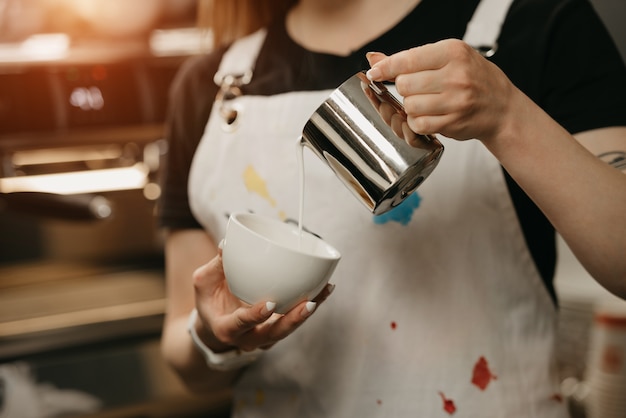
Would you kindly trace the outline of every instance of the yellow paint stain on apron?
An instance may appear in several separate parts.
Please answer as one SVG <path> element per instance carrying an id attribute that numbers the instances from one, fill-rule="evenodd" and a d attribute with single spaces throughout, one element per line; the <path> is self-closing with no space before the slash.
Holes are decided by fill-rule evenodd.
<path id="1" fill-rule="evenodd" d="M 276 202 L 271 196 L 267 188 L 266 183 L 259 175 L 252 166 L 247 166 L 243 174 L 244 183 L 248 191 L 256 193 L 269 202 L 272 207 L 276 207 Z"/>

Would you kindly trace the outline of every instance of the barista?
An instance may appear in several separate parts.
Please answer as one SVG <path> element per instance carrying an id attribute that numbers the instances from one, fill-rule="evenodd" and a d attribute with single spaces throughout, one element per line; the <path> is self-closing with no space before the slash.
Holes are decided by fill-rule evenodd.
<path id="1" fill-rule="evenodd" d="M 379 416 L 528 416 L 558 418 L 568 415 L 556 379 L 554 348 L 557 314 L 553 277 L 555 262 L 554 229 L 558 230 L 594 278 L 618 295 L 626 296 L 626 234 L 617 225 L 626 225 L 626 176 L 596 156 L 626 150 L 626 69 L 615 47 L 588 0 L 515 0 L 512 5 L 485 0 L 412 0 L 383 3 L 375 0 L 271 2 L 268 15 L 242 8 L 240 2 L 213 2 L 215 19 L 230 15 L 221 8 L 236 7 L 233 16 L 271 16 L 260 25 L 245 27 L 235 43 L 226 42 L 208 56 L 196 58 L 183 69 L 173 91 L 169 131 L 170 151 L 161 210 L 161 224 L 169 229 L 166 246 L 168 307 L 163 336 L 163 355 L 191 388 L 201 391 L 223 384 L 234 385 L 234 416 L 374 417 Z M 316 156 L 306 159 L 306 227 L 334 245 L 344 256 L 333 276 L 336 291 L 322 304 L 333 288 L 327 288 L 314 305 L 303 303 L 282 317 L 274 317 L 272 300 L 248 307 L 231 296 L 225 283 L 217 244 L 223 236 L 228 213 L 247 210 L 281 219 L 298 218 L 297 164 L 293 144 L 312 112 L 343 80 L 368 67 L 372 80 L 395 80 L 414 132 L 444 134 L 445 153 L 436 170 L 404 203 L 382 217 L 372 217 Z M 247 75 L 233 104 L 239 110 L 235 126 L 225 126 L 214 102 L 222 77 L 214 84 L 213 75 Z M 190 324 L 199 336 L 195 344 L 187 331 L 188 317 L 195 307 L 199 317 Z M 265 352 L 247 363 L 245 353 L 258 348 Z M 490 13 L 506 4 L 500 17 Z"/>

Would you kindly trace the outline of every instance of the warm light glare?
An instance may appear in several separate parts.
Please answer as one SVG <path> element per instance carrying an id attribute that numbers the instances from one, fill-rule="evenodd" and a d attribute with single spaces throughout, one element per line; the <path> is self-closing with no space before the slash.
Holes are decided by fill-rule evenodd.
<path id="1" fill-rule="evenodd" d="M 12 44 L 0 45 L 0 62 L 8 62 L 17 60 L 33 62 L 38 61 L 56 60 L 64 58 L 68 55 L 70 44 L 70 39 L 68 35 L 60 33 L 54 33 L 52 34 L 41 34 L 31 36 L 22 42 L 17 44 Z"/>
<path id="2" fill-rule="evenodd" d="M 144 197 L 149 200 L 156 200 L 160 197 L 161 193 L 161 189 L 159 185 L 155 183 L 147 183 L 143 190 Z"/>
<path id="3" fill-rule="evenodd" d="M 54 58 L 63 57 L 68 51 L 70 44 L 70 39 L 68 35 L 60 33 L 54 34 L 44 34 L 34 35 L 22 42 L 20 48 L 25 54 L 40 57 L 50 57 Z"/>
<path id="4" fill-rule="evenodd" d="M 0 191 L 4 193 L 17 192 L 44 192 L 65 195 L 123 190 L 142 189 L 147 183 L 148 168 L 142 163 L 137 163 L 131 167 L 84 171 L 66 173 L 0 178 Z"/>
<path id="5" fill-rule="evenodd" d="M 163 5 L 160 1 L 152 0 L 65 0 L 68 5 L 83 18 L 90 23 L 90 25 L 100 33 L 107 35 L 118 36 L 130 36 L 140 34 L 149 30 L 161 14 Z"/>
<path id="6" fill-rule="evenodd" d="M 151 34 L 149 41 L 151 52 L 157 56 L 163 56 L 185 54 L 197 54 L 209 51 L 213 42 L 211 32 L 207 30 L 202 30 L 195 28 L 165 29 L 154 30 Z"/>
<path id="7" fill-rule="evenodd" d="M 111 159 L 119 159 L 122 155 L 122 149 L 118 146 L 106 146 L 99 148 L 92 147 L 86 148 L 75 147 L 73 148 L 45 149 L 18 151 L 11 156 L 11 160 L 14 166 L 42 165 L 47 164 L 62 163 L 82 161 L 95 161 Z"/>

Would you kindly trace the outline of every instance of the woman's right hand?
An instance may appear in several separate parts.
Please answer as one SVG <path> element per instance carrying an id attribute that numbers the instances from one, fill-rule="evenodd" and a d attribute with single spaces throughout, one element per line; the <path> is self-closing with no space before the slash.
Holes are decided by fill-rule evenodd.
<path id="1" fill-rule="evenodd" d="M 244 351 L 251 351 L 258 348 L 266 349 L 288 336 L 303 323 L 332 292 L 334 285 L 327 285 L 321 293 L 312 301 L 303 301 L 284 315 L 274 313 L 275 303 L 271 301 L 264 301 L 253 305 L 249 305 L 241 301 L 229 291 L 223 271 L 221 249 L 212 260 L 195 270 L 193 280 L 196 307 L 199 318 L 195 326 L 199 336 L 209 348 L 215 352 L 227 351 L 235 348 Z"/>

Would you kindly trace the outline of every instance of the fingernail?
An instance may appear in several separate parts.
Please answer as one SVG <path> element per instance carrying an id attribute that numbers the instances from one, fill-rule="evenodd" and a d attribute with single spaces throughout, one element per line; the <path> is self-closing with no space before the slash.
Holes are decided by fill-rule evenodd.
<path id="1" fill-rule="evenodd" d="M 276 306 L 276 303 L 268 301 L 265 305 L 265 312 L 263 313 L 268 313 L 273 312 Z"/>
<path id="2" fill-rule="evenodd" d="M 369 69 L 366 73 L 367 78 L 371 81 L 376 81 L 380 78 L 382 77 L 382 73 L 380 69 L 376 67 L 374 67 Z"/>
<path id="3" fill-rule="evenodd" d="M 305 311 L 303 311 L 303 316 L 306 317 L 310 316 L 315 310 L 317 305 L 317 303 L 312 301 L 310 301 L 305 304 Z"/>
<path id="4" fill-rule="evenodd" d="M 328 284 L 327 287 L 328 295 L 332 294 L 335 289 L 336 285 L 334 284 Z"/>
<path id="5" fill-rule="evenodd" d="M 380 57 L 382 58 L 386 56 L 383 53 L 371 51 L 366 53 L 366 57 L 368 61 L 370 61 L 374 58 L 376 57 Z"/>
<path id="6" fill-rule="evenodd" d="M 223 239 L 219 241 L 218 247 L 219 249 L 223 249 L 223 245 L 224 241 Z"/>

